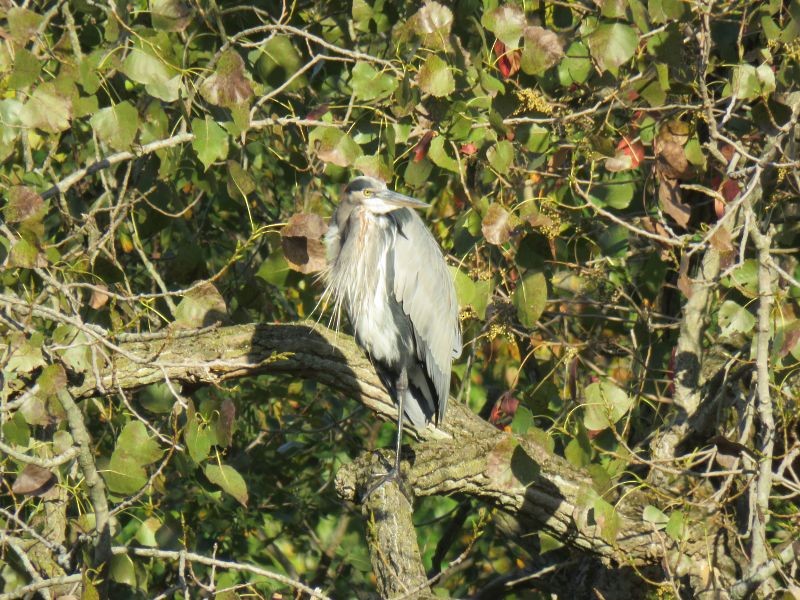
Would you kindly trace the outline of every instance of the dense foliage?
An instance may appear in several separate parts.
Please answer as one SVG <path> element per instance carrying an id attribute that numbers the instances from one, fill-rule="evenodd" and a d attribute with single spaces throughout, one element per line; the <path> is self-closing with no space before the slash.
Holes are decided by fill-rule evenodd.
<path id="1" fill-rule="evenodd" d="M 798 537 L 800 349 L 798 115 L 800 104 L 800 3 L 775 1 L 587 0 L 580 2 L 425 1 L 223 2 L 194 0 L 0 2 L 0 179 L 5 203 L 0 231 L 2 352 L 0 533 L 3 597 L 22 597 L 28 589 L 53 598 L 82 586 L 83 593 L 144 598 L 291 594 L 296 581 L 334 597 L 365 597 L 376 589 L 360 508 L 336 497 L 334 473 L 367 449 L 390 446 L 394 428 L 318 381 L 262 374 L 197 385 L 204 367 L 188 353 L 175 364 L 129 350 L 128 342 L 178 338 L 188 329 L 260 322 L 328 321 L 315 274 L 325 263 L 321 237 L 341 186 L 356 173 L 369 174 L 434 205 L 424 218 L 448 255 L 460 300 L 466 350 L 454 367 L 453 395 L 496 426 L 565 458 L 594 482 L 580 497 L 599 538 L 613 546 L 624 533 L 620 515 L 631 489 L 648 495 L 634 515 L 661 537 L 664 553 L 629 557 L 643 581 L 638 593 L 686 594 L 751 578 L 748 589 L 800 591 L 791 543 Z M 414 515 L 424 566 L 442 597 L 582 589 L 596 579 L 574 566 L 586 556 L 569 541 L 534 529 L 512 539 L 498 528 L 493 508 L 466 495 L 418 500 Z M 682 549 L 720 535 L 730 535 L 735 576 L 712 561 L 686 566 Z M 150 363 L 163 370 L 162 382 L 140 387 L 124 381 Z"/>

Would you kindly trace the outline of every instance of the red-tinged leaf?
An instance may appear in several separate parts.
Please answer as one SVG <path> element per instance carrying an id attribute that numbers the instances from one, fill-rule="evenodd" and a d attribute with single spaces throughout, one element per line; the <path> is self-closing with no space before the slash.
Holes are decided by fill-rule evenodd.
<path id="1" fill-rule="evenodd" d="M 640 140 L 631 142 L 627 137 L 623 137 L 617 145 L 617 151 L 629 156 L 631 159 L 632 168 L 636 168 L 644 160 L 645 152 L 644 146 Z"/>
<path id="2" fill-rule="evenodd" d="M 49 490 L 56 482 L 56 477 L 51 471 L 33 464 L 27 464 L 23 470 L 17 477 L 12 486 L 12 490 L 15 494 L 40 496 Z"/>
<path id="3" fill-rule="evenodd" d="M 520 404 L 519 400 L 514 396 L 512 391 L 508 390 L 502 394 L 495 403 L 490 414 L 489 421 L 499 429 L 503 430 L 505 426 L 510 424 Z"/>
<path id="4" fill-rule="evenodd" d="M 473 142 L 463 144 L 460 148 L 460 152 L 465 155 L 468 156 L 474 155 L 478 150 L 477 146 Z"/>
<path id="5" fill-rule="evenodd" d="M 330 106 L 329 103 L 324 103 L 319 106 L 313 109 L 306 115 L 305 119 L 310 120 L 317 120 L 329 111 Z"/>
<path id="6" fill-rule="evenodd" d="M 414 156 L 413 161 L 418 162 L 422 161 L 427 156 L 434 133 L 432 130 L 428 130 L 414 148 L 413 152 Z"/>
<path id="7" fill-rule="evenodd" d="M 612 172 L 618 172 L 633 169 L 638 167 L 644 158 L 645 152 L 643 144 L 639 141 L 631 142 L 627 137 L 623 137 L 617 145 L 615 156 L 610 158 L 606 159 L 605 164 L 606 169 Z"/>
<path id="8" fill-rule="evenodd" d="M 508 79 L 519 71 L 521 63 L 521 51 L 518 49 L 509 51 L 501 41 L 497 40 L 493 47 L 493 51 L 498 58 L 496 63 L 499 71 L 504 79 Z"/>
<path id="9" fill-rule="evenodd" d="M 721 194 L 724 198 L 726 202 L 732 202 L 738 196 L 741 191 L 741 186 L 737 181 L 727 178 L 723 181 L 719 190 Z"/>

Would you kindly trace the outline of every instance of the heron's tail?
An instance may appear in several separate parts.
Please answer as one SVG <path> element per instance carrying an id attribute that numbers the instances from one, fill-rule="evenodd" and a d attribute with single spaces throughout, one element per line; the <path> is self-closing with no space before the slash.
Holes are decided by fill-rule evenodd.
<path id="1" fill-rule="evenodd" d="M 423 367 L 417 363 L 409 368 L 407 372 L 409 385 L 404 402 L 404 415 L 417 429 L 421 430 L 425 428 L 427 423 L 435 419 L 437 412 L 432 391 L 433 387 Z M 389 391 L 397 404 L 397 395 L 395 375 L 386 368 L 379 365 L 377 369 L 382 381 Z"/>

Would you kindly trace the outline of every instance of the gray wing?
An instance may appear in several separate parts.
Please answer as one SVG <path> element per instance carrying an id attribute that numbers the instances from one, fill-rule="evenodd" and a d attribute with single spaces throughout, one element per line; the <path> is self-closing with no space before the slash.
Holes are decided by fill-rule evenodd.
<path id="1" fill-rule="evenodd" d="M 396 299 L 401 303 L 403 311 L 411 320 L 417 348 L 417 358 L 425 364 L 427 373 L 434 385 L 438 396 L 438 423 L 443 421 L 448 399 L 452 359 L 461 355 L 461 334 L 458 316 L 458 304 L 452 279 L 439 246 L 416 212 L 405 208 L 391 212 L 398 226 L 394 250 L 394 291 Z"/>

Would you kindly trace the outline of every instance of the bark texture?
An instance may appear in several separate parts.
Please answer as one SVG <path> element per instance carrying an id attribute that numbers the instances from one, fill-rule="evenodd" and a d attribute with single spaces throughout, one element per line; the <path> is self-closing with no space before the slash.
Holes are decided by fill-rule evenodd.
<path id="1" fill-rule="evenodd" d="M 497 511 L 497 524 L 506 534 L 529 548 L 536 532 L 545 531 L 575 550 L 595 556 L 609 569 L 668 565 L 668 572 L 686 574 L 715 594 L 735 579 L 723 514 L 686 515 L 688 522 L 703 522 L 696 537 L 691 528 L 680 545 L 642 519 L 642 510 L 649 504 L 664 504 L 655 491 L 633 486 L 618 485 L 614 496 L 602 499 L 612 505 L 619 521 L 614 529 L 605 528 L 590 475 L 529 439 L 498 430 L 458 403 L 450 402 L 443 429 L 408 430 L 419 440 L 403 462 L 404 478 L 414 495 L 457 494 L 477 498 Z M 69 388 L 75 399 L 93 397 L 101 390 L 120 388 L 128 390 L 165 380 L 182 385 L 212 384 L 260 373 L 279 373 L 316 380 L 364 404 L 382 418 L 394 420 L 397 412 L 371 364 L 349 336 L 338 334 L 318 325 L 294 324 L 263 324 L 208 328 L 194 331 L 176 330 L 137 339 L 109 340 L 115 358 Z M 401 529 L 410 535 L 410 507 L 407 511 L 394 489 L 386 489 L 386 501 L 394 504 L 406 523 L 387 523 L 370 503 L 363 509 L 376 526 L 372 534 L 373 562 L 395 553 L 389 541 L 405 548 L 406 556 L 415 557 L 410 540 L 398 537 Z M 341 469 L 336 485 L 342 498 L 354 501 L 361 497 L 371 481 L 374 467 L 368 454 Z M 418 571 L 399 583 L 407 590 L 417 587 Z M 383 584 L 388 596 L 402 591 L 387 580 Z M 386 562 L 384 573 L 402 567 Z"/>

